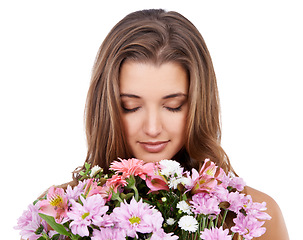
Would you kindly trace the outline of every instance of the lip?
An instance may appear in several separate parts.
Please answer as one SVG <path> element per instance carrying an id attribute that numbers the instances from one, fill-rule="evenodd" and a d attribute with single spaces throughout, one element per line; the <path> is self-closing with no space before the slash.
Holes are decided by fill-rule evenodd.
<path id="1" fill-rule="evenodd" d="M 167 145 L 169 141 L 169 140 L 167 141 L 157 141 L 143 142 L 139 142 L 139 143 L 144 150 L 150 153 L 157 153 L 163 151 Z"/>

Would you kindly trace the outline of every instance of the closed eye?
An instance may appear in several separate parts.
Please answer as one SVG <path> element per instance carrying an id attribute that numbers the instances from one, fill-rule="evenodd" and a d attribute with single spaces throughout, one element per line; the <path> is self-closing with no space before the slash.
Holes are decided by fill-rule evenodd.
<path id="1" fill-rule="evenodd" d="M 123 105 L 122 108 L 125 113 L 129 113 L 136 112 L 138 110 L 139 110 L 140 107 L 130 108 L 132 109 L 127 108 L 126 109 Z"/>
<path id="2" fill-rule="evenodd" d="M 184 104 L 180 105 L 179 107 L 174 108 L 168 107 L 166 106 L 165 108 L 170 111 L 173 112 L 178 112 L 182 110 L 182 105 Z"/>

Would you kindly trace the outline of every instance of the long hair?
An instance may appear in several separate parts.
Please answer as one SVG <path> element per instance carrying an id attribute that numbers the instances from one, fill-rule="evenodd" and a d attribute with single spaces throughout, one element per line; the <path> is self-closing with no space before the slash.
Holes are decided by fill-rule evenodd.
<path id="1" fill-rule="evenodd" d="M 119 82 L 119 72 L 124 61 L 129 60 L 150 63 L 157 65 L 167 62 L 173 62 L 181 65 L 188 72 L 189 86 L 189 93 L 188 98 L 189 108 L 187 121 L 185 146 L 174 156 L 185 168 L 198 168 L 203 163 L 204 159 L 209 158 L 226 171 L 233 171 L 227 156 L 221 146 L 220 108 L 216 78 L 211 58 L 203 37 L 192 23 L 182 15 L 176 12 L 160 10 L 144 10 L 129 14 L 114 26 L 107 36 L 99 49 L 93 68 L 91 82 L 87 97 L 85 113 L 88 150 L 86 160 L 93 165 L 98 165 L 106 171 L 112 161 L 118 158 L 128 158 L 133 157 L 126 140 L 125 132 L 121 119 L 122 110 L 120 101 Z"/>

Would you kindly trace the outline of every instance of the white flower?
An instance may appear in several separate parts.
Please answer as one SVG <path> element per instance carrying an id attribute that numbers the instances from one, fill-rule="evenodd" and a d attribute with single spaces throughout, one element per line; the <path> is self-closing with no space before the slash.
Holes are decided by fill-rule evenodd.
<path id="1" fill-rule="evenodd" d="M 180 176 L 182 177 L 173 177 L 169 178 L 168 183 L 169 188 L 173 189 L 177 189 L 177 186 L 180 184 L 184 185 L 182 186 L 187 186 L 191 183 L 191 179 L 190 179 L 186 177 Z"/>
<path id="2" fill-rule="evenodd" d="M 167 224 L 169 225 L 173 225 L 175 222 L 176 221 L 172 218 L 168 218 L 166 221 Z"/>
<path id="3" fill-rule="evenodd" d="M 174 178 L 170 178 L 168 182 L 168 184 L 169 188 L 173 189 L 177 189 L 177 187 L 180 182 L 180 178 L 178 178 L 172 177 Z"/>
<path id="4" fill-rule="evenodd" d="M 198 223 L 196 219 L 192 216 L 184 216 L 182 217 L 181 217 L 178 223 L 179 227 L 183 230 L 191 232 L 196 232 L 198 228 Z"/>
<path id="5" fill-rule="evenodd" d="M 191 184 L 191 179 L 187 177 L 181 177 L 180 179 L 180 183 L 185 186 L 187 186 Z"/>
<path id="6" fill-rule="evenodd" d="M 191 211 L 190 206 L 187 202 L 183 200 L 184 201 L 180 201 L 177 205 L 177 208 L 181 210 L 183 212 L 189 214 L 191 214 Z"/>
<path id="7" fill-rule="evenodd" d="M 94 177 L 96 174 L 102 170 L 102 168 L 101 168 L 97 165 L 95 166 L 91 169 L 90 177 Z"/>
<path id="8" fill-rule="evenodd" d="M 174 176 L 181 176 L 183 172 L 183 168 L 181 168 L 180 163 L 176 162 L 178 161 L 170 160 L 162 160 L 159 162 L 161 170 L 160 171 L 161 174 L 167 177 Z"/>

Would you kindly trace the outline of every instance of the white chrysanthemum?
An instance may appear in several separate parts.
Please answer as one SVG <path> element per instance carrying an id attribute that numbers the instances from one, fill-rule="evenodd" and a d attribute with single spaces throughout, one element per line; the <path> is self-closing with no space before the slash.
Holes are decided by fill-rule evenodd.
<path id="1" fill-rule="evenodd" d="M 168 218 L 166 221 L 167 224 L 169 225 L 173 225 L 175 222 L 176 221 L 172 218 Z"/>
<path id="2" fill-rule="evenodd" d="M 168 184 L 169 188 L 173 189 L 177 189 L 177 187 L 180 182 L 180 178 L 176 178 L 172 177 L 174 178 L 170 178 L 168 182 Z"/>
<path id="3" fill-rule="evenodd" d="M 95 166 L 91 169 L 90 177 L 93 177 L 103 169 L 97 165 Z"/>
<path id="4" fill-rule="evenodd" d="M 186 177 L 180 176 L 182 177 L 173 177 L 169 178 L 168 184 L 169 188 L 173 189 L 177 189 L 177 186 L 180 184 L 184 185 L 182 186 L 187 186 L 191 184 L 191 179 L 190 179 Z"/>
<path id="5" fill-rule="evenodd" d="M 192 213 L 190 207 L 190 206 L 187 202 L 183 200 L 183 201 L 178 202 L 177 206 L 176 207 L 181 210 L 181 211 L 185 213 L 190 214 Z"/>
<path id="6" fill-rule="evenodd" d="M 191 179 L 187 177 L 181 177 L 180 179 L 180 183 L 185 186 L 187 186 L 191 184 Z"/>
<path id="7" fill-rule="evenodd" d="M 182 217 L 181 217 L 178 223 L 179 227 L 183 230 L 191 232 L 196 232 L 198 228 L 198 223 L 196 219 L 192 216 L 184 216 Z"/>
<path id="8" fill-rule="evenodd" d="M 181 168 L 180 163 L 176 162 L 178 161 L 170 160 L 161 160 L 159 163 L 161 167 L 160 173 L 165 176 L 168 177 L 178 175 L 176 176 L 181 176 L 183 172 L 183 168 Z"/>

